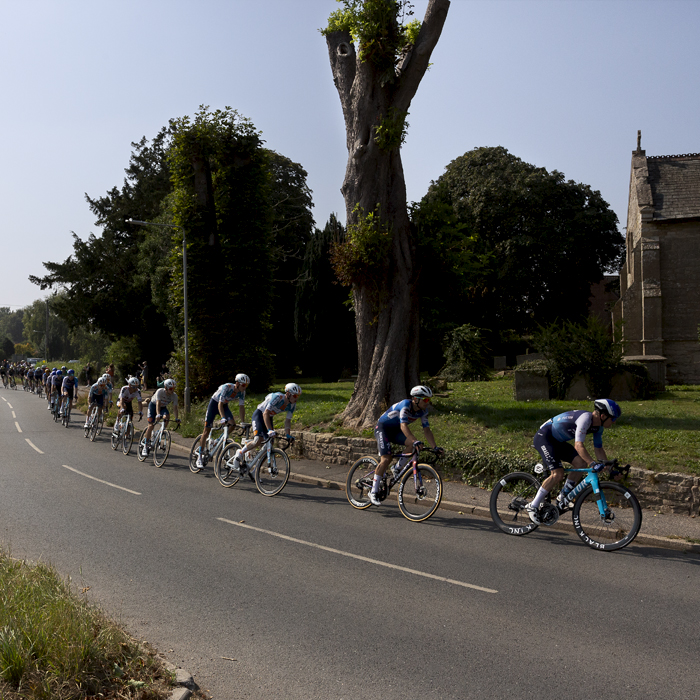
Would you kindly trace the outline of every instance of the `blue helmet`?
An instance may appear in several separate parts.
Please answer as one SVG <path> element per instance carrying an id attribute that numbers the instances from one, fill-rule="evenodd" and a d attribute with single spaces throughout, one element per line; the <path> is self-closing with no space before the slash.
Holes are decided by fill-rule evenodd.
<path id="1" fill-rule="evenodd" d="M 62 376 L 62 372 L 61 370 L 57 370 L 56 372 L 56 376 Z"/>
<path id="2" fill-rule="evenodd" d="M 69 369 L 68 371 L 68 375 L 71 376 L 75 375 L 74 374 L 74 370 L 73 369 Z"/>
<path id="3" fill-rule="evenodd" d="M 594 402 L 594 406 L 600 413 L 604 413 L 611 417 L 614 423 L 621 415 L 622 413 L 620 406 L 612 399 L 599 399 Z"/>

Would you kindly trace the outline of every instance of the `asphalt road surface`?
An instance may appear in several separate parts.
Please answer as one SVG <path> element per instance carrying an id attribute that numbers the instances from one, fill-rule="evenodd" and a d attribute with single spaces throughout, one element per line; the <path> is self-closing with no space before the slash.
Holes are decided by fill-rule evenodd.
<path id="1" fill-rule="evenodd" d="M 15 556 L 50 562 L 137 637 L 156 646 L 170 661 L 187 669 L 214 698 L 385 698 L 656 698 L 697 698 L 700 633 L 700 556 L 634 545 L 618 553 L 602 553 L 585 546 L 575 536 L 539 531 L 525 538 L 508 537 L 485 520 L 442 511 L 425 523 L 413 524 L 401 516 L 395 503 L 361 512 L 351 508 L 343 493 L 290 482 L 280 496 L 266 499 L 248 481 L 224 490 L 209 468 L 196 476 L 188 470 L 185 454 L 174 450 L 163 468 L 136 461 L 135 444 L 129 457 L 110 449 L 107 431 L 92 444 L 83 437 L 79 415 L 68 429 L 51 421 L 45 402 L 28 392 L 0 390 L 0 541 Z"/>

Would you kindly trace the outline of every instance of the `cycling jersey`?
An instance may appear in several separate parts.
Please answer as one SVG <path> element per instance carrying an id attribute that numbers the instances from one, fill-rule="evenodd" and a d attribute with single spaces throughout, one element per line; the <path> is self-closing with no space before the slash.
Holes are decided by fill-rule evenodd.
<path id="1" fill-rule="evenodd" d="M 94 399 L 95 401 L 102 402 L 103 398 L 108 392 L 105 386 L 100 387 L 98 383 L 96 383 L 91 386 L 89 394 L 89 402 L 92 403 Z"/>
<path id="2" fill-rule="evenodd" d="M 577 442 L 584 442 L 585 438 L 588 433 L 592 433 L 593 437 L 594 447 L 603 448 L 602 440 L 603 426 L 591 427 L 592 413 L 588 411 L 580 410 L 570 411 L 558 415 L 551 419 L 541 426 L 543 429 L 546 425 L 551 424 L 551 433 L 554 438 L 560 442 L 567 442 L 573 439 Z"/>
<path id="3" fill-rule="evenodd" d="M 213 395 L 212 399 L 218 402 L 227 403 L 237 398 L 240 406 L 244 405 L 245 391 L 235 392 L 235 384 L 231 383 L 227 383 L 222 385 L 221 385 Z"/>
<path id="4" fill-rule="evenodd" d="M 120 391 L 119 397 L 124 407 L 126 403 L 130 403 L 136 397 L 138 401 L 142 400 L 139 387 L 135 387 L 132 391 L 131 385 L 125 385 Z"/>
<path id="5" fill-rule="evenodd" d="M 178 398 L 176 392 L 168 393 L 165 388 L 161 388 L 156 391 L 152 397 L 151 400 L 152 405 L 155 406 L 158 401 L 161 405 L 166 406 L 172 402 L 174 408 L 178 406 Z"/>
<path id="6" fill-rule="evenodd" d="M 427 417 L 429 410 L 428 406 L 422 410 L 416 408 L 412 399 L 406 399 L 391 406 L 377 421 L 377 425 L 385 429 L 389 429 L 400 428 L 400 424 L 409 424 L 419 419 L 423 428 L 429 428 L 429 423 Z"/>
<path id="7" fill-rule="evenodd" d="M 291 420 L 297 403 L 288 402 L 284 393 L 278 392 L 274 392 L 266 396 L 262 403 L 258 405 L 257 409 L 263 413 L 268 410 L 271 415 L 276 415 L 286 409 L 287 417 Z"/>
<path id="8" fill-rule="evenodd" d="M 62 390 L 71 390 L 77 386 L 77 378 L 73 375 L 69 375 L 64 377 L 61 386 Z"/>

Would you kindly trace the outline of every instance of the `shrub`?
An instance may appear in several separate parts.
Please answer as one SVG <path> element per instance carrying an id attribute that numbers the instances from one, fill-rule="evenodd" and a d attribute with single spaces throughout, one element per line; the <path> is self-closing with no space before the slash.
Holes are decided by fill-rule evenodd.
<path id="1" fill-rule="evenodd" d="M 489 350 L 482 336 L 482 330 L 469 324 L 465 324 L 456 328 L 446 335 L 443 342 L 444 357 L 446 363 L 439 374 L 449 381 L 463 381 L 488 380 L 490 373 Z"/>

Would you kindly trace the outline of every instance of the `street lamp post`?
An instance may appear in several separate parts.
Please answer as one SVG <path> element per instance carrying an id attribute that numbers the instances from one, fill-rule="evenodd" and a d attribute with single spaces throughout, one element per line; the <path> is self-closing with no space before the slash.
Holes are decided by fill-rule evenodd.
<path id="1" fill-rule="evenodd" d="M 187 278 L 187 251 L 186 234 L 185 230 L 181 227 L 173 225 L 136 220 L 130 218 L 125 221 L 128 223 L 143 226 L 155 226 L 182 230 L 183 272 L 184 322 L 184 340 L 185 362 L 185 377 L 184 400 L 185 415 L 189 414 L 190 408 L 189 364 L 188 333 L 188 311 Z"/>

